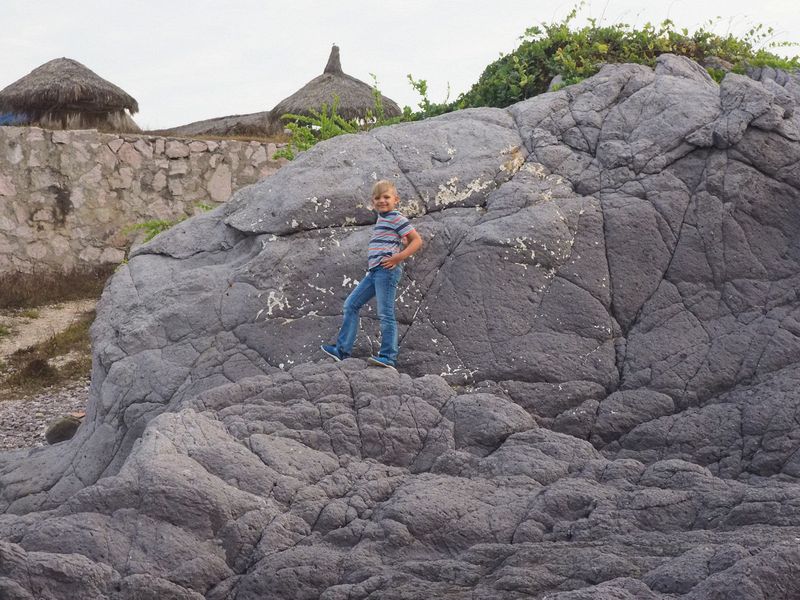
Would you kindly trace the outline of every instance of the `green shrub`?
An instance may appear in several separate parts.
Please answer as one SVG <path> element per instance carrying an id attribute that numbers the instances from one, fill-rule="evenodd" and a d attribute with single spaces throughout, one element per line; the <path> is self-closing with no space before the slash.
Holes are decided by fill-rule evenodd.
<path id="1" fill-rule="evenodd" d="M 677 29 L 672 21 L 666 20 L 657 26 L 647 23 L 638 29 L 624 23 L 602 26 L 594 19 L 587 19 L 587 24 L 579 28 L 571 27 L 582 4 L 573 9 L 563 21 L 535 26 L 527 29 L 518 48 L 489 65 L 474 86 L 453 103 L 452 108 L 485 106 L 504 107 L 546 91 L 553 78 L 559 74 L 567 86 L 597 73 L 605 63 L 635 63 L 653 66 L 659 54 L 668 53 L 689 57 L 700 63 L 713 56 L 731 63 L 734 71 L 742 73 L 749 67 L 768 66 L 787 70 L 800 69 L 800 58 L 783 59 L 760 46 L 771 48 L 793 46 L 788 43 L 768 43 L 775 31 L 762 25 L 755 26 L 740 38 L 732 34 L 720 35 L 711 31 L 713 20 L 691 34 L 687 29 Z M 710 74 L 718 81 L 725 75 L 721 69 L 711 69 Z"/>

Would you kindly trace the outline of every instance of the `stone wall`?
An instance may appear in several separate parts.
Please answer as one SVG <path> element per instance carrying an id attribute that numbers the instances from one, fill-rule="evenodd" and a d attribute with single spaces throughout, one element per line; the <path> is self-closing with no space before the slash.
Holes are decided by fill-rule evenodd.
<path id="1" fill-rule="evenodd" d="M 234 191 L 276 171 L 283 162 L 273 159 L 277 144 L 256 142 L 187 140 L 127 134 L 104 134 L 93 131 L 51 131 L 27 127 L 0 127 L 0 276 L 15 273 L 68 273 L 76 270 L 93 269 L 121 262 L 132 240 L 130 225 L 156 219 L 170 221 L 180 219 L 227 200 Z"/>

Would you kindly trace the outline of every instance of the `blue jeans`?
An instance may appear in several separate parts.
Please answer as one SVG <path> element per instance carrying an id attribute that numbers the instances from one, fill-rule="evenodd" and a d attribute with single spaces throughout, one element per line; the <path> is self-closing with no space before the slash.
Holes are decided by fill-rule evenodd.
<path id="1" fill-rule="evenodd" d="M 387 269 L 380 266 L 368 272 L 364 278 L 350 294 L 343 305 L 343 322 L 336 341 L 336 347 L 344 356 L 349 356 L 355 342 L 359 327 L 359 312 L 362 306 L 376 296 L 377 310 L 380 323 L 381 339 L 380 355 L 395 364 L 398 353 L 398 342 L 397 325 L 395 317 L 395 297 L 398 284 L 402 274 L 402 265 L 398 265 L 393 269 Z"/>

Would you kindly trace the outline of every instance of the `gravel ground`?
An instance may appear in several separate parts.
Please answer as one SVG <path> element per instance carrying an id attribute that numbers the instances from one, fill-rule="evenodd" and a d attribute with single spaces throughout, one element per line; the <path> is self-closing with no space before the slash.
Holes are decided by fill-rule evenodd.
<path id="1" fill-rule="evenodd" d="M 0 451 L 23 448 L 28 448 L 48 445 L 43 434 L 50 422 L 54 419 L 72 412 L 84 411 L 88 400 L 89 379 L 84 379 L 44 390 L 36 395 L 17 399 L 0 401 Z"/>

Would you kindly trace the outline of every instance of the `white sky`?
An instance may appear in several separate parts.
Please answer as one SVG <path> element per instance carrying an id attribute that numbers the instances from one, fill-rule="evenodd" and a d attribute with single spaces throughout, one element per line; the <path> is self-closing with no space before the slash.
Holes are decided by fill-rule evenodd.
<path id="1" fill-rule="evenodd" d="M 4 29 L 0 39 L 0 90 L 48 60 L 63 56 L 77 60 L 137 98 L 141 111 L 133 118 L 145 129 L 172 127 L 202 119 L 267 110 L 323 71 L 332 43 L 340 45 L 343 71 L 370 84 L 370 72 L 376 75 L 382 92 L 400 104 L 415 107 L 419 99 L 405 77 L 409 73 L 428 81 L 431 101 L 443 101 L 449 81 L 452 100 L 475 83 L 485 67 L 500 55 L 516 48 L 526 27 L 563 18 L 576 2 L 529 0 L 399 0 L 395 2 L 364 0 L 270 2 L 265 0 L 1 0 L 0 9 Z M 722 17 L 713 29 L 719 33 L 742 33 L 758 22 L 776 29 L 776 40 L 800 41 L 800 12 L 796 0 L 716 0 L 704 2 L 697 0 L 597 0 L 586 3 L 575 24 L 582 25 L 590 15 L 607 24 L 622 21 L 635 26 L 670 18 L 679 26 L 693 30 L 713 18 Z M 800 54 L 800 47 L 777 50 L 784 55 Z"/>

